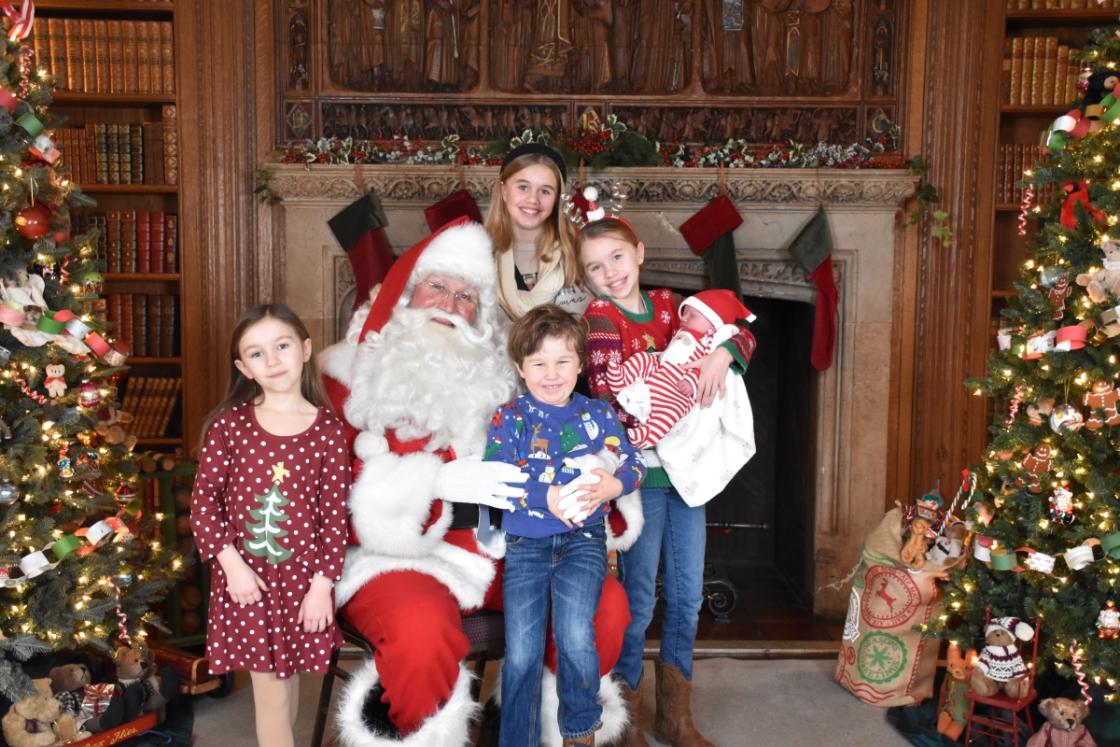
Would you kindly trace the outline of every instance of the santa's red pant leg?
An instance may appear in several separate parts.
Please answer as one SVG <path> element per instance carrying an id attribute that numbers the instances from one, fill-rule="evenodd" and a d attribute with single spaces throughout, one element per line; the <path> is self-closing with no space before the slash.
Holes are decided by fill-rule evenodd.
<path id="1" fill-rule="evenodd" d="M 389 705 L 389 717 L 403 736 L 412 733 L 449 698 L 459 673 L 459 664 L 469 652 L 470 643 L 463 631 L 458 603 L 446 587 L 430 576 L 412 571 L 399 571 L 379 575 L 362 587 L 340 612 L 374 647 L 376 664 L 385 693 L 382 700 Z"/>

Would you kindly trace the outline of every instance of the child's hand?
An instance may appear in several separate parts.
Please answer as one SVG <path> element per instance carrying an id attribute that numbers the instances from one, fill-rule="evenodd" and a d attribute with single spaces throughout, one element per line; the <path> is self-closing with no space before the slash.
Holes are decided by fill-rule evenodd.
<path id="1" fill-rule="evenodd" d="M 560 491 L 561 486 L 554 485 L 549 487 L 547 494 L 547 504 L 550 512 L 558 519 L 564 523 L 566 527 L 572 527 L 572 522 L 565 518 L 564 511 L 559 507 L 562 501 L 562 497 Z"/>
<path id="2" fill-rule="evenodd" d="M 321 575 L 316 574 L 313 579 L 310 588 L 302 600 L 299 611 L 297 621 L 307 633 L 317 633 L 325 631 L 333 621 L 333 602 L 331 592 L 333 585 L 332 581 Z"/>
<path id="3" fill-rule="evenodd" d="M 234 547 L 230 544 L 218 554 L 217 558 L 226 576 L 227 582 L 227 592 L 233 602 L 243 607 L 250 604 L 256 604 L 262 599 L 261 591 L 268 591 L 268 586 L 246 563 Z"/>
<path id="4" fill-rule="evenodd" d="M 599 477 L 598 482 L 585 484 L 580 491 L 572 494 L 563 502 L 563 515 L 565 519 L 580 525 L 604 503 L 614 499 L 621 495 L 623 487 L 621 481 L 610 472 L 603 469 L 595 469 L 591 473 Z"/>
<path id="5" fill-rule="evenodd" d="M 701 359 L 681 366 L 686 369 L 699 368 L 700 372 L 698 383 L 698 403 L 705 408 L 711 405 L 717 397 L 722 397 L 725 391 L 726 374 L 733 360 L 732 354 L 723 347 L 719 347 Z"/>

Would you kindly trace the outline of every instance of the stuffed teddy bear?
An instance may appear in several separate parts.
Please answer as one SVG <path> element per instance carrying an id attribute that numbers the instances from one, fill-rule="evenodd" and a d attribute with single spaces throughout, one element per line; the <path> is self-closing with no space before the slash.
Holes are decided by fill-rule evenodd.
<path id="1" fill-rule="evenodd" d="M 78 728 L 76 717 L 72 714 L 63 712 L 59 701 L 52 695 L 50 678 L 43 678 L 34 681 L 35 690 L 16 701 L 4 716 L 1 723 L 4 738 L 11 747 L 50 747 L 57 744 L 64 744 L 89 736 Z"/>
<path id="2" fill-rule="evenodd" d="M 1045 698 L 1038 705 L 1040 713 L 1047 719 L 1047 723 L 1028 739 L 1025 747 L 1096 747 L 1096 743 L 1089 731 L 1082 723 L 1089 713 L 1088 705 L 1082 701 L 1076 701 L 1065 698 Z"/>
<path id="3" fill-rule="evenodd" d="M 45 366 L 46 377 L 44 380 L 44 387 L 51 398 L 57 398 L 61 397 L 66 393 L 67 387 L 65 376 L 66 371 L 65 366 L 61 363 L 52 363 Z"/>
<path id="4" fill-rule="evenodd" d="M 89 670 L 84 664 L 74 663 L 52 667 L 49 671 L 52 692 L 61 705 L 63 711 L 80 714 L 84 690 L 85 686 L 91 684 L 91 678 Z"/>
<path id="5" fill-rule="evenodd" d="M 902 562 L 914 568 L 922 568 L 926 561 L 926 554 L 928 547 L 927 532 L 930 528 L 930 524 L 925 518 L 915 517 L 911 521 L 907 528 L 908 535 L 900 551 L 900 558 Z"/>
<path id="6" fill-rule="evenodd" d="M 123 688 L 124 712 L 124 720 L 129 720 L 143 714 L 164 707 L 178 691 L 178 679 L 170 667 L 163 667 L 158 674 L 152 671 L 148 659 L 146 650 L 136 646 L 118 648 L 113 657 L 118 684 Z"/>
<path id="7" fill-rule="evenodd" d="M 1034 628 L 1015 617 L 993 618 L 985 627 L 985 645 L 978 658 L 976 669 L 971 678 L 972 689 L 982 696 L 991 696 L 1002 690 L 1015 699 L 1021 698 L 1029 691 L 1028 671 L 1018 650 L 1016 640 L 1029 641 L 1034 637 Z"/>
<path id="8" fill-rule="evenodd" d="M 1089 273 L 1082 273 L 1076 276 L 1077 284 L 1085 287 L 1090 299 L 1095 303 L 1100 303 L 1108 299 L 1120 296 L 1120 242 L 1112 239 L 1107 239 L 1102 242 L 1103 264 L 1102 268 Z"/>
<path id="9" fill-rule="evenodd" d="M 975 652 L 971 650 L 966 654 L 962 654 L 960 648 L 950 642 L 947 653 L 946 674 L 943 683 L 937 722 L 937 732 L 945 735 L 956 742 L 964 731 L 968 707 L 966 695 L 969 680 L 974 670 Z"/>

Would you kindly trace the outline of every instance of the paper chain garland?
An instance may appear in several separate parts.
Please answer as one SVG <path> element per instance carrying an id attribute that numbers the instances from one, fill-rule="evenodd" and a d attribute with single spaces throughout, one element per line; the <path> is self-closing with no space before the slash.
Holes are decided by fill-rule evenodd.
<path id="1" fill-rule="evenodd" d="M 48 544 L 43 549 L 27 554 L 20 559 L 18 566 L 24 575 L 11 579 L 9 569 L 0 567 L 0 588 L 17 588 L 29 582 L 43 573 L 56 567 L 73 553 L 82 556 L 92 553 L 107 537 L 113 535 L 112 542 L 126 542 L 134 536 L 130 523 L 139 519 L 142 509 L 137 499 L 131 502 L 114 516 L 99 520 L 88 527 L 83 527 Z M 49 558 L 47 552 L 51 553 L 56 559 L 53 563 Z M 83 545 L 81 539 L 87 540 L 88 544 Z"/>
<path id="2" fill-rule="evenodd" d="M 114 348 L 97 332 L 68 309 L 63 309 L 56 312 L 44 311 L 41 318 L 36 323 L 36 329 L 43 333 L 60 336 L 67 334 L 79 340 L 109 365 L 114 367 L 123 365 L 126 359 L 124 355 Z M 27 316 L 25 312 L 4 303 L 0 303 L 0 324 L 14 328 L 21 328 Z"/>
<path id="3" fill-rule="evenodd" d="M 1007 571 L 1018 573 L 1032 571 L 1053 575 L 1057 558 L 1061 557 L 1070 570 L 1075 571 L 1081 570 L 1097 560 L 1093 548 L 1100 546 L 1102 554 L 1099 560 L 1107 557 L 1120 561 L 1120 531 L 1111 533 L 1100 539 L 1093 537 L 1085 539 L 1081 544 L 1052 555 L 1027 546 L 1019 547 L 1010 552 L 997 547 L 992 548 L 993 538 L 987 535 L 979 535 L 974 543 L 973 556 L 978 560 L 990 564 L 993 571 Z M 1019 553 L 1026 553 L 1026 566 L 1019 565 Z"/>

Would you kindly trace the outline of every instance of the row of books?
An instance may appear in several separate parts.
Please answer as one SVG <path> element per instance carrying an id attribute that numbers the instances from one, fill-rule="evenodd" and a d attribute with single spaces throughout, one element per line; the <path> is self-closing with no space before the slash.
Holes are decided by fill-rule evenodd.
<path id="1" fill-rule="evenodd" d="M 1005 56 L 1003 61 L 1004 81 L 1003 103 L 1014 105 L 1047 105 L 1066 104 L 1078 98 L 1076 87 L 1082 66 L 1070 56 L 1078 51 L 1060 43 L 1057 37 L 1027 37 L 1005 39 Z"/>
<path id="2" fill-rule="evenodd" d="M 177 184 L 177 138 L 174 128 L 159 122 L 136 124 L 123 124 L 96 122 L 79 127 L 64 127 L 55 131 L 58 146 L 64 157 L 63 168 L 67 168 L 72 179 L 80 184 Z"/>
<path id="3" fill-rule="evenodd" d="M 182 384 L 180 377 L 128 377 L 120 409 L 134 416 L 132 421 L 125 426 L 129 433 L 140 438 L 158 438 L 166 435 Z"/>
<path id="4" fill-rule="evenodd" d="M 1120 8 L 1120 0 L 1007 0 L 1006 6 L 1007 10 L 1054 10 L 1077 9 Z"/>
<path id="5" fill-rule="evenodd" d="M 170 21 L 58 18 L 50 17 L 33 24 L 32 43 L 39 64 L 58 78 L 58 89 L 77 92 L 126 94 L 169 94 L 175 91 L 173 27 Z"/>
<path id="6" fill-rule="evenodd" d="M 178 353 L 177 325 L 178 321 L 178 300 L 176 296 L 148 294 L 110 293 L 107 297 L 108 321 L 118 343 L 128 348 L 134 357 L 175 357 Z"/>
<path id="7" fill-rule="evenodd" d="M 1021 204 L 1024 189 L 1019 183 L 1023 177 L 1023 173 L 1045 157 L 1046 151 L 1045 146 L 1025 144 L 1000 144 L 999 149 L 999 160 L 997 166 L 996 201 L 1001 204 Z M 1032 204 L 1047 204 L 1052 198 L 1053 185 L 1048 185 L 1043 191 L 1033 197 Z"/>
<path id="8" fill-rule="evenodd" d="M 133 210 L 129 211 L 110 211 L 104 214 L 80 213 L 74 215 L 73 224 L 77 233 L 82 234 L 95 229 L 98 233 L 96 246 L 98 258 L 106 272 L 121 273 L 173 273 L 178 271 L 178 242 L 177 215 L 158 211 Z"/>

